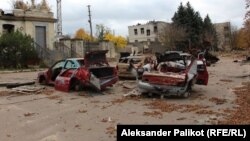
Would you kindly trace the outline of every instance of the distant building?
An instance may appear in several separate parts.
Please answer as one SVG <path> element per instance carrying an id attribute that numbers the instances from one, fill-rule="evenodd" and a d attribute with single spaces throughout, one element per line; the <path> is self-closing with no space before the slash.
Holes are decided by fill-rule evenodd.
<path id="1" fill-rule="evenodd" d="M 230 22 L 226 22 L 222 23 L 215 23 L 214 26 L 217 34 L 218 42 L 218 48 L 221 50 L 230 50 L 231 48 L 231 38 L 230 40 L 231 34 L 231 26 Z"/>
<path id="2" fill-rule="evenodd" d="M 155 42 L 159 41 L 159 34 L 165 27 L 169 25 L 170 24 L 162 21 L 151 21 L 145 24 L 140 24 L 129 26 L 128 25 L 129 35 L 129 41 L 130 43 L 145 42 Z"/>
<path id="3" fill-rule="evenodd" d="M 54 25 L 56 21 L 57 20 L 53 17 L 53 13 L 51 12 L 47 9 L 43 9 L 31 8 L 32 9 L 24 10 L 20 9 L 16 9 L 9 11 L 4 11 L 0 9 L 0 35 L 4 33 L 13 31 L 18 30 L 24 33 L 29 35 L 34 39 L 36 46 L 37 47 L 53 49 L 53 44 L 55 40 L 55 34 Z"/>

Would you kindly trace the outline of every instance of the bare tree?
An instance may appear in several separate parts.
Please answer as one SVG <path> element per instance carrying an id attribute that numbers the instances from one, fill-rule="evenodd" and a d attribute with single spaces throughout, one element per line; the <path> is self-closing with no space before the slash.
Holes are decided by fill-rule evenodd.
<path id="1" fill-rule="evenodd" d="M 237 27 L 236 26 L 232 26 L 231 29 L 231 33 L 230 40 L 231 46 L 232 48 L 230 49 L 238 49 L 239 47 L 239 31 Z"/>
<path id="2" fill-rule="evenodd" d="M 167 49 L 171 50 L 176 49 L 176 42 L 184 41 L 186 39 L 187 35 L 184 28 L 178 27 L 171 24 L 170 25 L 165 27 L 163 31 L 159 33 L 159 38 L 160 42 L 161 42 L 165 45 Z"/>

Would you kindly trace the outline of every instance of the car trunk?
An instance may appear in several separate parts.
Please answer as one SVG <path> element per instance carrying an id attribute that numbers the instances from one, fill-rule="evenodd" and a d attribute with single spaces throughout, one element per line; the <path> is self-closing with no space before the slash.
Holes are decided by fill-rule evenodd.
<path id="1" fill-rule="evenodd" d="M 89 71 L 91 73 L 90 84 L 91 84 L 96 88 L 99 90 L 103 89 L 104 88 L 109 85 L 110 82 L 115 80 L 116 79 L 116 75 L 114 74 L 116 74 L 115 69 L 114 67 L 100 67 L 98 68 L 90 68 Z"/>
<path id="2" fill-rule="evenodd" d="M 94 66 L 96 67 L 107 66 L 108 64 L 108 62 L 106 58 L 106 53 L 109 51 L 107 50 L 98 50 L 100 51 L 95 51 L 86 53 L 84 58 L 85 66 L 86 68 L 90 68 Z"/>
<path id="3" fill-rule="evenodd" d="M 108 77 L 113 76 L 115 72 L 114 71 L 114 67 L 102 67 L 98 68 L 90 68 L 89 71 L 96 76 L 96 77 L 101 79 L 104 78 Z"/>
<path id="4" fill-rule="evenodd" d="M 167 72 L 169 73 L 155 72 L 146 72 L 143 74 L 142 81 L 144 82 L 148 82 L 152 84 L 166 85 L 173 86 L 182 86 L 184 85 L 186 81 L 186 77 L 185 73 L 179 74 L 180 73 Z"/>

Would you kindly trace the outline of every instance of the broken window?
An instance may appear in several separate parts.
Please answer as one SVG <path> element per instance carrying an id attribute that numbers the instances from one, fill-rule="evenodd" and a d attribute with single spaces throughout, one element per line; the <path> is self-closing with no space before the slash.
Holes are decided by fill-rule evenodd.
<path id="1" fill-rule="evenodd" d="M 11 24 L 3 24 L 3 33 L 9 33 L 14 31 L 14 28 L 15 26 Z"/>
<path id="2" fill-rule="evenodd" d="M 141 34 L 144 34 L 144 28 L 141 28 Z"/>
<path id="3" fill-rule="evenodd" d="M 154 33 L 157 33 L 158 31 L 158 30 L 157 26 L 154 26 Z"/>
<path id="4" fill-rule="evenodd" d="M 151 30 L 147 29 L 147 36 L 150 36 L 150 31 Z"/>
<path id="5" fill-rule="evenodd" d="M 134 29 L 134 35 L 135 35 L 139 34 L 137 33 L 137 29 Z"/>
<path id="6" fill-rule="evenodd" d="M 229 31 L 229 27 L 227 26 L 225 26 L 224 29 L 224 31 Z"/>

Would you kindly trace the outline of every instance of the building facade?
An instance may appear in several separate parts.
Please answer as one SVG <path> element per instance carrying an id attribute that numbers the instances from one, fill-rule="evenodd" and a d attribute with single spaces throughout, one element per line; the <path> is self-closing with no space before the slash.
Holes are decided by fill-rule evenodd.
<path id="1" fill-rule="evenodd" d="M 0 35 L 9 32 L 18 30 L 25 34 L 27 34 L 31 36 L 34 40 L 36 45 L 36 47 L 44 48 L 53 49 L 53 44 L 55 40 L 55 32 L 54 25 L 56 21 L 56 19 L 54 19 L 53 13 L 46 9 L 39 9 L 33 8 L 35 9 L 24 10 L 20 9 L 16 9 L 9 11 L 4 11 L 0 9 Z"/>
<path id="2" fill-rule="evenodd" d="M 162 21 L 149 21 L 148 23 L 144 24 L 140 24 L 129 26 L 128 25 L 128 29 L 129 37 L 128 35 L 129 41 L 130 43 L 145 42 L 155 42 L 159 41 L 159 34 L 165 27 L 169 25 L 170 24 Z"/>
<path id="3" fill-rule="evenodd" d="M 230 22 L 226 22 L 222 23 L 215 23 L 214 25 L 217 35 L 218 43 L 217 41 L 218 47 L 221 50 L 230 50 L 232 48 L 231 45 L 231 26 Z"/>

